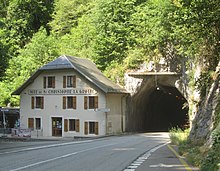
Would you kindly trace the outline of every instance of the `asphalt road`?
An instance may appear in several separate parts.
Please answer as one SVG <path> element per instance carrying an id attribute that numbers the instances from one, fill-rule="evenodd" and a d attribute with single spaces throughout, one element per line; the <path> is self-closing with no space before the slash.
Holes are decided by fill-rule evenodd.
<path id="1" fill-rule="evenodd" d="M 150 152 L 154 153 L 153 152 L 158 149 L 164 147 L 169 140 L 168 134 L 156 133 L 158 134 L 140 134 L 121 136 L 115 136 L 97 139 L 93 139 L 80 141 L 50 141 L 28 142 L 12 142 L 0 143 L 0 171 L 18 171 L 22 170 L 41 171 L 122 171 L 127 169 L 130 164 L 136 160 L 141 156 Z"/>

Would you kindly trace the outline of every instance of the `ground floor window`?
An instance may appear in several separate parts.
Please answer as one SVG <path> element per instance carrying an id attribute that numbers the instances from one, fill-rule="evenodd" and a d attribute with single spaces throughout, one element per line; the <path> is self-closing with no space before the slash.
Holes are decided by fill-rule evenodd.
<path id="1" fill-rule="evenodd" d="M 34 118 L 28 118 L 28 128 L 30 129 L 34 129 Z"/>
<path id="2" fill-rule="evenodd" d="M 41 118 L 28 118 L 28 128 L 31 129 L 37 129 L 37 130 L 41 129 Z"/>
<path id="3" fill-rule="evenodd" d="M 97 122 L 85 122 L 84 125 L 84 131 L 85 135 L 90 134 L 94 134 L 98 135 L 99 127 L 99 123 Z"/>
<path id="4" fill-rule="evenodd" d="M 80 124 L 79 119 L 64 119 L 64 131 L 66 132 L 70 131 L 74 131 L 79 132 L 80 128 Z"/>
<path id="5" fill-rule="evenodd" d="M 35 129 L 40 130 L 41 128 L 41 118 L 35 118 Z"/>

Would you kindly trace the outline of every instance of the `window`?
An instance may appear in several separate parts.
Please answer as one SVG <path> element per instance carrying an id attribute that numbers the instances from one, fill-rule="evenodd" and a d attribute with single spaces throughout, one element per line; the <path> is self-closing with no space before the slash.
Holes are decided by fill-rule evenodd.
<path id="1" fill-rule="evenodd" d="M 98 108 L 98 96 L 84 96 L 84 109 L 93 109 Z"/>
<path id="2" fill-rule="evenodd" d="M 70 76 L 63 76 L 63 88 L 76 88 L 76 76 L 74 75 L 75 76 L 72 75 Z"/>
<path id="3" fill-rule="evenodd" d="M 34 118 L 28 118 L 28 127 L 29 129 L 33 129 L 34 127 Z"/>
<path id="4" fill-rule="evenodd" d="M 63 96 L 63 109 L 76 109 L 76 96 Z"/>
<path id="5" fill-rule="evenodd" d="M 69 119 L 69 131 L 75 131 L 76 130 L 76 126 L 75 119 Z"/>
<path id="6" fill-rule="evenodd" d="M 70 120 L 66 119 L 64 121 L 64 130 L 65 132 L 70 131 L 74 131 L 79 132 L 79 123 L 80 125 L 79 119 L 68 119 Z"/>
<path id="7" fill-rule="evenodd" d="M 35 129 L 39 130 L 40 128 L 41 130 L 41 119 L 39 118 L 35 118 Z"/>
<path id="8" fill-rule="evenodd" d="M 41 129 L 41 118 L 34 118 L 36 119 L 32 118 L 28 118 L 28 128 L 30 129 L 34 129 L 34 128 L 38 130 Z"/>
<path id="9" fill-rule="evenodd" d="M 48 77 L 44 77 L 44 86 L 43 84 L 44 88 L 55 88 L 55 76 L 46 76 Z"/>
<path id="10" fill-rule="evenodd" d="M 89 134 L 95 134 L 95 122 L 89 122 Z"/>
<path id="11" fill-rule="evenodd" d="M 84 132 L 86 135 L 89 134 L 94 134 L 98 135 L 98 129 L 99 125 L 98 127 L 98 122 L 85 122 L 84 125 Z"/>
<path id="12" fill-rule="evenodd" d="M 44 97 L 38 96 L 34 97 L 33 96 L 31 100 L 32 102 L 31 103 L 32 109 L 43 109 L 44 107 Z"/>

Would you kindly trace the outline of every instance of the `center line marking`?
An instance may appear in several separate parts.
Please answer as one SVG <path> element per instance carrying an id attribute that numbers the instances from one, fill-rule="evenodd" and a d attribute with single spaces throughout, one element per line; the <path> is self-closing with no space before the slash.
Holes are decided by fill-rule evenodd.
<path id="1" fill-rule="evenodd" d="M 60 159 L 65 158 L 81 153 L 92 150 L 100 148 L 114 145 L 119 144 L 121 143 L 112 143 L 114 144 L 102 145 L 104 146 L 95 147 L 83 150 L 76 152 L 71 153 L 57 157 L 42 161 L 38 162 L 28 165 L 14 169 L 10 170 L 11 171 L 17 171 L 25 169 L 36 166 L 41 164 L 50 162 Z"/>
<path id="2" fill-rule="evenodd" d="M 70 145 L 75 144 L 85 143 L 89 142 L 93 142 L 95 140 L 84 140 L 86 141 L 71 142 L 56 144 L 42 146 L 36 147 L 26 148 L 24 149 L 11 151 L 5 152 L 0 153 L 0 155 L 7 154 L 22 152 L 27 151 L 42 149 L 47 148 L 62 146 Z"/>

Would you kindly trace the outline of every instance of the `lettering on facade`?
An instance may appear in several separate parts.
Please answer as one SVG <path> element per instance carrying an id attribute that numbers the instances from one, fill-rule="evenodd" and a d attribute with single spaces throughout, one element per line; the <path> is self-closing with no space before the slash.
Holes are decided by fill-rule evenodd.
<path id="1" fill-rule="evenodd" d="M 30 95 L 77 95 L 75 94 L 80 95 L 98 94 L 97 93 L 95 90 L 91 89 L 51 89 L 47 90 L 46 88 L 46 90 L 38 89 L 30 89 L 28 93 Z"/>

